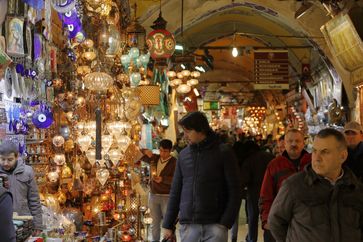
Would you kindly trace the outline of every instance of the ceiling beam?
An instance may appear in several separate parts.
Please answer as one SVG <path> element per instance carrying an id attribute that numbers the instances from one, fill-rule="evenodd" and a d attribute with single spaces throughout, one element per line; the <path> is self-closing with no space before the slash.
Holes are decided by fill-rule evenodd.
<path id="1" fill-rule="evenodd" d="M 314 48 L 313 46 L 309 45 L 296 45 L 278 46 L 270 46 L 266 47 L 256 46 L 235 46 L 229 45 L 227 46 L 211 46 L 193 47 L 187 47 L 190 49 L 197 50 L 195 49 L 212 50 L 229 50 L 233 48 L 231 47 L 235 47 L 241 49 L 246 49 L 248 48 L 252 50 L 267 49 L 305 49 Z"/>

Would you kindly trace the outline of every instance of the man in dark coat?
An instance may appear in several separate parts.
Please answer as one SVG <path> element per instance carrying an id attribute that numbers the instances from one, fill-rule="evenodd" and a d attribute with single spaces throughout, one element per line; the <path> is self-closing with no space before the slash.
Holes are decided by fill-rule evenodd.
<path id="1" fill-rule="evenodd" d="M 42 221 L 42 212 L 38 190 L 38 188 L 34 176 L 33 168 L 25 164 L 21 157 L 18 157 L 18 146 L 10 142 L 5 142 L 0 145 L 0 174 L 5 174 L 8 176 L 10 189 L 13 199 L 13 206 L 14 212 L 16 212 L 20 215 L 29 215 L 33 216 L 33 235 L 39 235 L 42 230 L 43 226 Z"/>
<path id="2" fill-rule="evenodd" d="M 180 152 L 174 176 L 167 210 L 163 225 L 165 229 L 164 238 L 170 238 L 173 234 L 172 228 L 179 213 L 181 242 L 194 242 L 198 241 L 209 242 L 227 242 L 228 234 L 228 230 L 233 224 L 240 206 L 241 200 L 241 182 L 239 176 L 238 162 L 233 152 L 228 145 L 221 143 L 216 135 L 211 129 L 208 121 L 204 114 L 200 112 L 194 112 L 186 115 L 179 122 L 183 129 L 185 137 L 189 141 L 189 145 Z"/>
<path id="3" fill-rule="evenodd" d="M 362 183 L 363 179 L 363 141 L 362 143 L 363 137 L 363 130 L 360 124 L 356 122 L 353 121 L 348 123 L 344 126 L 344 134 L 347 142 L 348 148 L 348 157 L 346 162 L 345 163 L 353 172 L 358 178 Z"/>
<path id="4" fill-rule="evenodd" d="M 13 205 L 11 193 L 5 188 L 2 186 L 0 186 L 0 242 L 15 242 L 16 240 L 16 236 L 12 218 L 13 214 Z"/>
<path id="5" fill-rule="evenodd" d="M 269 162 L 274 159 L 273 154 L 260 149 L 258 145 L 252 141 L 248 141 L 244 144 L 246 152 L 246 157 L 242 166 L 241 171 L 242 186 L 247 188 L 247 198 L 248 220 L 248 234 L 246 238 L 246 242 L 257 242 L 258 234 L 258 224 L 259 212 L 258 203 L 259 199 L 260 191 L 266 168 Z"/>
<path id="6" fill-rule="evenodd" d="M 347 148 L 347 144 L 343 134 L 336 130 L 329 128 L 320 131 L 315 138 L 313 143 L 312 162 L 301 172 L 285 180 L 272 206 L 269 216 L 269 224 L 272 233 L 277 242 L 362 242 L 363 220 L 363 186 L 354 175 L 349 168 L 341 168 L 348 155 Z"/>

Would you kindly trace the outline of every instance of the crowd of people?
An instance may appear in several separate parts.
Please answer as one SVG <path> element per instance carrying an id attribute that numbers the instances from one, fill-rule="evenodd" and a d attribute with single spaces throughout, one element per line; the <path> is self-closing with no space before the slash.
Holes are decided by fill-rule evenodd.
<path id="1" fill-rule="evenodd" d="M 200 112 L 192 112 L 183 117 L 179 122 L 184 134 L 184 139 L 180 138 L 174 146 L 169 139 L 160 140 L 159 154 L 155 155 L 150 150 L 143 150 L 144 156 L 142 160 L 150 164 L 150 185 L 149 204 L 152 220 L 151 231 L 152 241 L 176 241 L 175 226 L 179 223 L 180 239 L 184 242 L 227 242 L 229 237 L 232 242 L 238 240 L 238 216 L 241 205 L 241 199 L 245 199 L 248 228 L 248 234 L 243 240 L 250 242 L 257 242 L 260 220 L 263 233 L 264 242 L 318 242 L 322 241 L 337 242 L 363 241 L 363 184 L 363 129 L 359 123 L 353 122 L 345 124 L 344 133 L 331 128 L 322 129 L 314 138 L 311 154 L 305 150 L 304 133 L 297 129 L 288 129 L 283 137 L 273 142 L 271 135 L 265 142 L 259 136 L 247 137 L 242 134 L 237 137 L 232 133 L 216 132 L 212 130 L 205 115 Z M 34 235 L 39 234 L 42 228 L 41 207 L 33 170 L 18 157 L 17 146 L 4 142 L 0 147 L 0 177 L 4 184 L 0 188 L 0 201 L 1 241 L 15 242 L 15 233 L 11 222 L 12 210 L 22 215 L 33 215 Z M 161 234 L 161 227 L 165 228 Z M 227 233 L 231 229 L 230 237 Z"/>
<path id="2" fill-rule="evenodd" d="M 231 228 L 230 241 L 238 241 L 238 216 L 242 198 L 246 200 L 246 208 L 248 227 L 248 235 L 239 241 L 257 242 L 260 220 L 265 242 L 330 241 L 342 242 L 349 241 L 363 241 L 362 233 L 363 223 L 363 190 L 362 181 L 363 167 L 361 159 L 363 155 L 363 129 L 357 122 L 347 123 L 343 132 L 330 128 L 323 129 L 315 136 L 311 153 L 305 150 L 305 134 L 297 129 L 288 129 L 284 135 L 274 142 L 270 136 L 265 142 L 262 138 L 241 135 L 237 137 L 230 132 L 218 132 L 212 131 L 204 114 L 200 112 L 188 113 L 179 122 L 188 145 L 184 149 L 180 149 L 170 189 L 167 208 L 163 216 L 164 241 L 175 241 L 175 222 L 179 221 L 180 238 L 182 242 L 209 241 L 228 242 L 228 230 Z M 159 241 L 159 234 L 151 241 Z M 158 224 L 153 226 L 161 226 L 157 218 Z"/>

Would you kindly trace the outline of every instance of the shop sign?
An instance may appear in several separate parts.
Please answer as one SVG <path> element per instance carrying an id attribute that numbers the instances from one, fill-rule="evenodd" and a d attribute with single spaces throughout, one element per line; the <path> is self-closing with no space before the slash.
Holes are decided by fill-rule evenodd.
<path id="1" fill-rule="evenodd" d="M 219 102 L 217 101 L 204 101 L 203 104 L 203 110 L 219 110 Z"/>
<path id="2" fill-rule="evenodd" d="M 254 88 L 258 90 L 261 89 L 289 89 L 289 69 L 288 50 L 255 50 L 254 53 L 254 73 L 255 81 Z"/>

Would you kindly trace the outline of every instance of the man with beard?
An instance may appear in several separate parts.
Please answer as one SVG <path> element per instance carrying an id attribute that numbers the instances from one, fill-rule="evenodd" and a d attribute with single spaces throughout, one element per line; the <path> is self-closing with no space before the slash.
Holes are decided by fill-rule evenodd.
<path id="1" fill-rule="evenodd" d="M 299 129 L 289 129 L 285 135 L 285 150 L 282 155 L 277 157 L 271 161 L 267 167 L 262 184 L 260 195 L 260 210 L 262 225 L 263 230 L 264 228 L 264 242 L 274 242 L 275 240 L 271 234 L 269 229 L 268 218 L 269 212 L 273 202 L 284 180 L 290 176 L 298 172 L 303 170 L 305 166 L 311 162 L 311 156 L 308 152 L 304 150 L 304 135 Z"/>
<path id="2" fill-rule="evenodd" d="M 24 161 L 18 155 L 18 146 L 10 142 L 3 142 L 0 146 L 0 174 L 6 174 L 9 180 L 10 192 L 13 198 L 13 211 L 17 213 L 22 216 L 25 215 L 25 216 L 29 215 L 33 216 L 33 235 L 35 236 L 39 235 L 43 227 L 42 222 L 42 212 L 38 190 L 38 188 L 34 176 L 34 172 L 31 166 L 26 165 Z"/>

